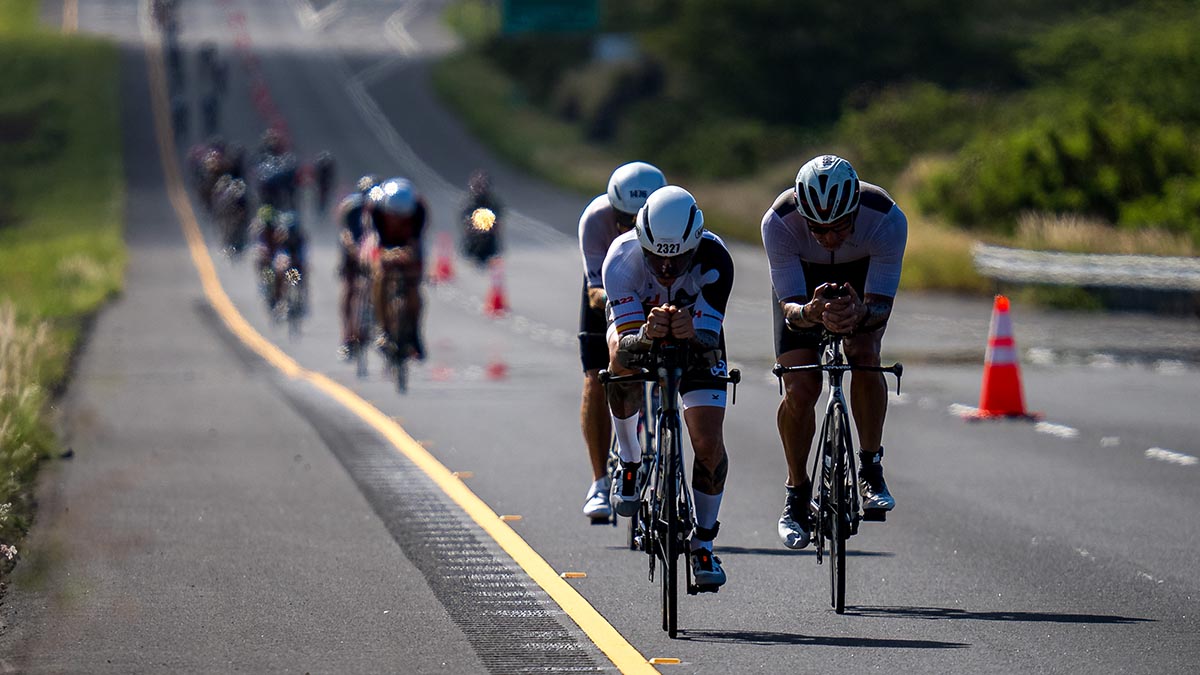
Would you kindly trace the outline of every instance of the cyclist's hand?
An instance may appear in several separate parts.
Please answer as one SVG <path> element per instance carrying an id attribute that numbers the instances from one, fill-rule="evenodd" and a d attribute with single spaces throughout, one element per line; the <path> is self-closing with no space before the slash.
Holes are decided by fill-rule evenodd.
<path id="1" fill-rule="evenodd" d="M 854 288 L 849 284 L 842 284 L 843 296 L 830 298 L 825 302 L 822 321 L 828 330 L 837 333 L 849 333 L 853 331 L 865 314 L 865 307 Z"/>
<path id="2" fill-rule="evenodd" d="M 604 310 L 607 302 L 607 296 L 603 288 L 595 287 L 589 287 L 587 291 L 589 307 L 594 310 Z"/>
<path id="3" fill-rule="evenodd" d="M 691 313 L 685 309 L 679 309 L 672 306 L 670 309 L 670 332 L 673 337 L 683 340 L 691 340 L 696 334 Z"/>
<path id="4" fill-rule="evenodd" d="M 671 326 L 671 317 L 670 308 L 667 304 L 662 306 L 652 308 L 647 319 L 646 336 L 653 339 L 660 339 L 668 336 Z"/>

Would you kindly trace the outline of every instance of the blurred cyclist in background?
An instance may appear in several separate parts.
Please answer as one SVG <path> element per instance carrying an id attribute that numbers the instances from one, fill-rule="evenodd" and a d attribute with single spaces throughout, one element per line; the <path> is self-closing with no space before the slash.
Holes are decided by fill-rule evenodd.
<path id="1" fill-rule="evenodd" d="M 425 354 L 420 326 L 422 313 L 420 286 L 423 275 L 422 237 L 428 216 L 426 203 L 409 180 L 401 177 L 386 180 L 368 192 L 367 210 L 368 246 L 374 251 L 373 296 L 377 320 L 384 329 L 379 345 L 387 352 L 393 352 L 407 342 L 414 358 L 422 360 Z M 398 318 L 390 315 L 391 304 L 385 297 L 385 275 L 400 274 L 410 326 L 410 335 L 396 335 L 393 330 Z"/>
<path id="2" fill-rule="evenodd" d="M 369 192 L 381 182 L 376 175 L 364 175 L 358 179 L 355 191 L 345 196 L 336 208 L 335 222 L 339 229 L 340 261 L 338 271 L 342 286 L 339 306 L 342 322 L 342 342 L 337 353 L 344 360 L 350 359 L 358 348 L 358 333 L 355 329 L 357 319 L 352 312 L 357 302 L 358 278 L 361 274 L 369 274 L 369 268 L 365 269 L 361 249 L 367 215 L 366 206 Z"/>

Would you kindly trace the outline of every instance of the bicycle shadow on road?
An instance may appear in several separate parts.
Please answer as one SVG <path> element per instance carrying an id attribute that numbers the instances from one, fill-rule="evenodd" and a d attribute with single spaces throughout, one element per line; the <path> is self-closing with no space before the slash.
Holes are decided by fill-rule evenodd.
<path id="1" fill-rule="evenodd" d="M 764 631 L 728 631 L 684 630 L 680 629 L 678 640 L 724 644 L 738 644 L 763 646 L 784 645 L 822 646 L 864 648 L 931 649 L 956 649 L 970 647 L 970 643 L 950 642 L 931 640 L 820 636 Z"/>
<path id="2" fill-rule="evenodd" d="M 757 547 L 723 546 L 717 543 L 714 552 L 719 555 L 751 555 L 774 556 L 798 556 L 815 557 L 815 549 L 810 547 L 798 550 L 793 550 L 782 547 Z M 846 552 L 847 557 L 877 558 L 894 557 L 895 553 L 871 551 L 850 550 Z"/>
<path id="3" fill-rule="evenodd" d="M 1080 614 L 1053 612 L 992 611 L 978 612 L 960 609 L 932 607 L 904 607 L 846 606 L 846 615 L 853 616 L 883 618 L 907 618 L 932 620 L 963 619 L 986 621 L 1068 623 L 1089 624 L 1132 624 L 1158 621 L 1153 619 L 1120 616 L 1116 615 Z"/>

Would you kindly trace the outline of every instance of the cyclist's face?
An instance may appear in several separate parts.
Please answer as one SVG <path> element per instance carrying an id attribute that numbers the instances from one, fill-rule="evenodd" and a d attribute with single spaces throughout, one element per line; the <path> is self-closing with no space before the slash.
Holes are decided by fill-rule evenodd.
<path id="1" fill-rule="evenodd" d="M 820 245 L 824 248 L 831 251 L 838 249 L 846 240 L 853 231 L 855 211 L 826 224 L 815 223 L 806 219 L 809 230 Z"/>
<path id="2" fill-rule="evenodd" d="M 670 284 L 683 275 L 691 266 L 695 254 L 694 250 L 687 253 L 670 257 L 657 255 L 643 250 L 645 263 L 661 283 Z"/>

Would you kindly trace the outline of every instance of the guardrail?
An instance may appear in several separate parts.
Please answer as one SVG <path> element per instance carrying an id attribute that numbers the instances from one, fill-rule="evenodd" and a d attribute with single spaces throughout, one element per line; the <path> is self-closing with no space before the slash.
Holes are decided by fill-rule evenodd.
<path id="1" fill-rule="evenodd" d="M 1200 258 L 1094 254 L 1080 254 L 1023 250 L 978 243 L 972 249 L 975 268 L 985 277 L 1004 282 L 1068 285 L 1102 288 L 1123 288 L 1168 291 L 1183 291 L 1200 292 Z"/>

